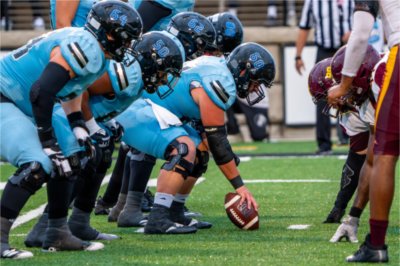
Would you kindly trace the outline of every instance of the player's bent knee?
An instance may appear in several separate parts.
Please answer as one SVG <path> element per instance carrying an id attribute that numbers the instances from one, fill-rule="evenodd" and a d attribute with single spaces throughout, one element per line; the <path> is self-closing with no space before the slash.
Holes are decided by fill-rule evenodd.
<path id="1" fill-rule="evenodd" d="M 172 171 L 181 174 L 185 180 L 192 172 L 194 167 L 193 162 L 186 159 L 187 155 L 189 155 L 189 148 L 187 143 L 182 143 L 175 140 L 168 147 L 165 155 L 166 161 L 161 168 L 168 171 Z M 176 152 L 173 151 L 176 150 Z"/>
<path id="2" fill-rule="evenodd" d="M 191 176 L 195 178 L 199 178 L 202 174 L 206 172 L 208 167 L 209 155 L 208 151 L 201 151 L 197 149 L 196 152 L 196 156 L 195 163 Z"/>
<path id="3" fill-rule="evenodd" d="M 43 184 L 48 181 L 49 175 L 45 172 L 40 163 L 35 161 L 33 162 L 24 164 L 18 169 L 14 175 L 9 178 L 9 182 L 14 185 L 21 187 L 33 194 L 42 187 Z"/>

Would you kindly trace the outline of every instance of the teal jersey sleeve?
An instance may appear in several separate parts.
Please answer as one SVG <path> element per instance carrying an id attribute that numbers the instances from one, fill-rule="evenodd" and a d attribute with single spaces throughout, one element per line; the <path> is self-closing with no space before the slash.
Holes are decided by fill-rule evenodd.
<path id="1" fill-rule="evenodd" d="M 127 68 L 123 63 L 119 63 L 113 60 L 110 60 L 107 67 L 107 72 L 109 76 L 113 89 L 116 95 L 121 96 L 132 97 L 136 95 L 143 89 L 142 74 L 140 66 L 137 60 Z"/>
<path id="2" fill-rule="evenodd" d="M 64 58 L 77 76 L 83 76 L 98 73 L 101 69 L 105 62 L 105 57 L 100 45 L 97 41 L 94 36 L 87 31 L 80 28 L 71 28 L 71 33 L 62 40 L 59 45 Z"/>
<path id="3" fill-rule="evenodd" d="M 190 67 L 195 66 L 191 69 L 199 74 L 196 76 L 189 82 L 200 82 L 207 94 L 214 103 L 223 110 L 227 110 L 234 103 L 236 96 L 236 86 L 232 75 L 228 68 L 227 68 L 225 59 L 217 57 L 209 56 L 204 56 L 192 61 L 186 62 L 184 67 Z"/>

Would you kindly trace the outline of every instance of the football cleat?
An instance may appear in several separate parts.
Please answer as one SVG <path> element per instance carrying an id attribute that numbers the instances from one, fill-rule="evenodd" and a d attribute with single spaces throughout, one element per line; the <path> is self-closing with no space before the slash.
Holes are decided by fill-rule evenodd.
<path id="1" fill-rule="evenodd" d="M 125 208 L 120 214 L 118 217 L 117 223 L 118 227 L 143 227 L 147 222 L 147 218 L 144 217 L 142 212 L 140 211 L 133 212 L 129 211 L 125 211 Z"/>
<path id="2" fill-rule="evenodd" d="M 110 211 L 110 207 L 111 209 L 113 206 L 113 204 L 106 203 L 102 198 L 103 197 L 99 196 L 96 202 L 96 204 L 94 210 L 95 215 L 108 215 Z"/>
<path id="3" fill-rule="evenodd" d="M 212 227 L 211 223 L 199 221 L 195 219 L 185 216 L 184 211 L 184 203 L 181 203 L 174 201 L 173 202 L 170 209 L 170 216 L 172 221 L 176 223 L 183 224 L 183 225 L 196 227 L 198 229 L 208 229 Z"/>
<path id="4" fill-rule="evenodd" d="M 4 250 L 1 254 L 1 259 L 24 259 L 33 257 L 33 253 L 28 251 L 15 249 L 16 248 L 11 248 Z"/>
<path id="5" fill-rule="evenodd" d="M 340 209 L 336 207 L 334 207 L 328 215 L 326 219 L 323 223 L 340 223 L 341 220 L 345 213 L 345 211 L 344 209 Z"/>
<path id="6" fill-rule="evenodd" d="M 191 211 L 185 206 L 184 207 L 184 214 L 185 216 L 191 218 L 200 217 L 203 215 L 199 212 Z"/>
<path id="7" fill-rule="evenodd" d="M 142 212 L 150 212 L 151 209 L 154 203 L 154 196 L 151 191 L 147 188 L 145 192 L 144 191 L 144 196 L 142 200 L 141 207 Z"/>
<path id="8" fill-rule="evenodd" d="M 344 238 L 348 241 L 352 243 L 358 243 L 357 234 L 359 223 L 359 218 L 353 217 L 349 215 L 349 216 L 344 219 L 343 220 L 341 224 L 338 228 L 337 230 L 330 240 L 331 243 L 339 242 Z"/>
<path id="9" fill-rule="evenodd" d="M 381 262 L 389 262 L 387 247 L 385 244 L 382 248 L 383 249 L 376 249 L 372 248 L 370 243 L 369 242 L 369 233 L 366 237 L 365 241 L 356 252 L 352 255 L 347 257 L 346 260 L 348 262 L 372 262 L 376 263 Z"/>
<path id="10" fill-rule="evenodd" d="M 40 217 L 38 221 L 26 237 L 24 243 L 27 247 L 41 247 L 43 243 L 45 237 L 45 233 L 47 228 L 48 222 L 48 215 L 47 213 L 43 213 L 41 217 Z"/>
<path id="11" fill-rule="evenodd" d="M 148 222 L 144 228 L 144 234 L 184 234 L 195 233 L 197 230 L 197 228 L 190 226 L 186 226 L 181 224 L 175 223 L 169 219 L 169 210 L 167 207 L 155 204 L 152 209 L 148 218 Z"/>

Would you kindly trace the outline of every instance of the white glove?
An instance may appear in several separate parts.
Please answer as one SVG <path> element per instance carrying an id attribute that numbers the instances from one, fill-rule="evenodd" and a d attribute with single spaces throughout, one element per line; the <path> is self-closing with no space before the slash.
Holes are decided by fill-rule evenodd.
<path id="1" fill-rule="evenodd" d="M 334 243 L 336 242 L 340 242 L 342 238 L 344 238 L 348 241 L 352 243 L 358 243 L 357 233 L 359 224 L 359 218 L 353 217 L 349 215 L 342 221 L 342 222 L 335 233 L 330 240 L 330 242 Z"/>
<path id="2" fill-rule="evenodd" d="M 43 148 L 43 150 L 50 159 L 52 161 L 53 167 L 52 178 L 56 175 L 60 177 L 67 177 L 72 176 L 73 172 L 69 163 L 68 158 L 65 157 L 61 151 L 57 143 L 55 141 L 53 144 Z"/>

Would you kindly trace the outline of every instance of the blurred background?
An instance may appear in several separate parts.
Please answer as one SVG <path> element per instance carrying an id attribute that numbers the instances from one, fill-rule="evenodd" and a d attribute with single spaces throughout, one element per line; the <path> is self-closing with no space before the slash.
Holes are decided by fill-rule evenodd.
<path id="1" fill-rule="evenodd" d="M 315 108 L 308 93 L 307 82 L 308 71 L 310 71 L 315 62 L 316 50 L 313 40 L 314 34 L 309 34 L 308 44 L 303 51 L 303 59 L 306 65 L 306 72 L 301 76 L 295 71 L 295 44 L 298 33 L 297 25 L 300 18 L 304 0 L 197 0 L 194 10 L 206 16 L 225 11 L 229 11 L 238 16 L 244 27 L 244 41 L 256 42 L 268 48 L 274 57 L 277 69 L 274 85 L 267 92 L 267 99 L 259 104 L 268 114 L 264 116 L 253 116 L 253 124 L 261 125 L 264 131 L 261 135 L 250 131 L 246 117 L 239 109 L 235 111 L 233 117 L 236 121 L 234 126 L 227 126 L 231 141 L 249 142 L 254 141 L 273 141 L 285 139 L 296 140 L 315 140 Z M 30 39 L 45 32 L 50 30 L 49 7 L 49 0 L 1 0 L 1 18 L 0 47 L 2 55 L 24 44 Z M 332 123 L 332 139 L 335 143 L 337 139 L 335 127 L 336 123 Z"/>

